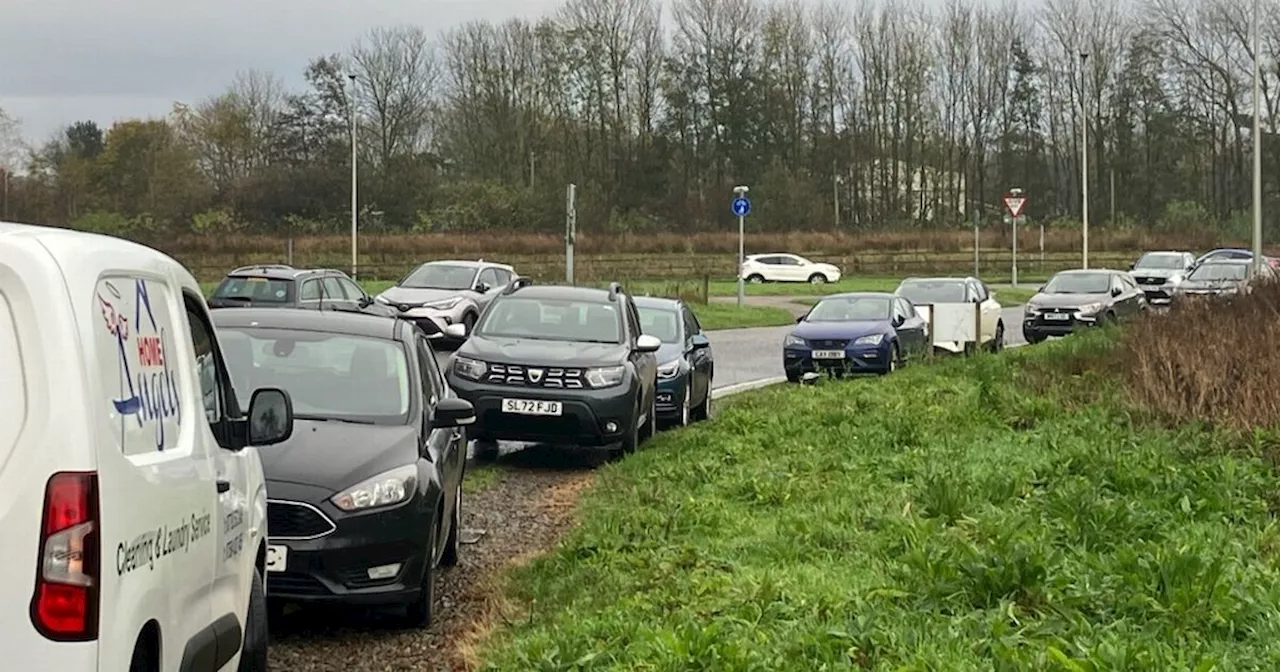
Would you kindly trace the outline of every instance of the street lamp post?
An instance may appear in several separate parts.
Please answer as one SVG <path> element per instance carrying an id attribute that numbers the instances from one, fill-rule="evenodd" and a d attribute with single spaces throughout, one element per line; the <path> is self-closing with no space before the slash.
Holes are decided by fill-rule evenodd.
<path id="1" fill-rule="evenodd" d="M 1252 197 L 1253 232 L 1252 245 L 1254 273 L 1260 273 L 1262 262 L 1262 224 L 1261 135 L 1261 125 L 1260 121 L 1262 112 L 1260 76 L 1260 21 L 1259 0 L 1253 0 L 1252 12 L 1253 16 L 1252 39 L 1253 63 L 1253 91 L 1252 95 L 1253 117 L 1252 132 L 1253 138 L 1253 188 Z"/>
<path id="2" fill-rule="evenodd" d="M 1089 226 L 1089 195 L 1088 172 L 1088 110 L 1086 104 L 1086 67 L 1089 54 L 1085 52 L 1080 52 L 1081 66 L 1081 172 L 1082 206 L 1082 268 L 1088 269 L 1088 258 L 1089 244 L 1088 240 Z"/>
<path id="3" fill-rule="evenodd" d="M 356 132 L 356 107 L 355 103 L 356 87 L 356 74 L 347 74 L 351 84 L 351 93 L 348 99 L 351 153 L 351 275 L 354 280 L 357 276 L 357 161 Z"/>

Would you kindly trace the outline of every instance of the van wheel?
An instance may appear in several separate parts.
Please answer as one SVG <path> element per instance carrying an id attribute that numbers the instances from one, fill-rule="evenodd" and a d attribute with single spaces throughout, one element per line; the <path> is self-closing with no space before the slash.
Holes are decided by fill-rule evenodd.
<path id="1" fill-rule="evenodd" d="M 429 532 L 424 561 L 424 569 L 418 598 L 405 607 L 406 612 L 402 621 L 403 626 L 407 628 L 424 628 L 430 625 L 434 616 L 435 594 L 435 557 L 435 544 L 439 526 L 444 521 L 438 520 Z"/>
<path id="2" fill-rule="evenodd" d="M 268 616 L 264 583 L 260 573 L 255 567 L 251 588 L 243 643 L 237 672 L 266 672 L 268 668 Z"/>
<path id="3" fill-rule="evenodd" d="M 150 647 L 146 646 L 143 638 L 139 638 L 139 641 L 135 644 L 129 668 L 129 672 L 158 672 L 158 665 L 152 654 Z"/>

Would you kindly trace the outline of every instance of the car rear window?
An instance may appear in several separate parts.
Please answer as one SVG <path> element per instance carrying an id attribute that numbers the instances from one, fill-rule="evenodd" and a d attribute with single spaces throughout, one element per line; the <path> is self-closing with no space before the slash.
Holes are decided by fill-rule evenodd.
<path id="1" fill-rule="evenodd" d="M 230 299 L 242 299 L 256 303 L 287 303 L 293 300 L 294 287 L 295 283 L 290 279 L 282 279 L 259 276 L 232 276 L 224 279 L 214 292 L 211 298 Z"/>
<path id="2" fill-rule="evenodd" d="M 4 409 L 3 419 L 0 423 L 0 473 L 4 470 L 5 463 L 14 450 L 19 435 L 24 425 L 27 411 L 27 393 L 24 369 L 18 345 L 16 326 L 9 301 L 4 294 L 0 294 L 0 382 L 0 409 Z"/>

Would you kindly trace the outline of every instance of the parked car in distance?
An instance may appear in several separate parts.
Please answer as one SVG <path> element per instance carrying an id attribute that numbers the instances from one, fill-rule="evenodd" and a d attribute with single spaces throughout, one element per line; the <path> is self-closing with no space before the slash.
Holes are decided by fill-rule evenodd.
<path id="1" fill-rule="evenodd" d="M 1220 248 L 1204 254 L 1197 258 L 1195 266 L 1211 260 L 1227 260 L 1231 259 L 1242 260 L 1251 260 L 1253 257 L 1252 251 L 1239 248 Z M 1280 271 L 1280 259 L 1273 257 L 1264 255 L 1263 258 L 1264 263 L 1274 269 Z"/>
<path id="2" fill-rule="evenodd" d="M 774 282 L 808 282 L 813 284 L 834 283 L 840 279 L 841 271 L 837 266 L 826 263 L 816 263 L 797 255 L 782 253 L 771 253 L 749 255 L 745 257 L 742 270 L 742 278 L 751 283 Z"/>
<path id="3" fill-rule="evenodd" d="M 472 431 L 478 459 L 495 457 L 499 440 L 593 447 L 618 446 L 623 453 L 632 452 L 656 431 L 657 362 L 655 355 L 662 345 L 658 338 L 642 333 L 636 302 L 617 282 L 607 289 L 567 286 L 540 286 L 520 277 L 494 298 L 466 342 L 451 356 L 446 379 L 456 392 L 475 406 L 479 419 Z M 461 337 L 462 325 L 454 324 L 446 329 Z"/>
<path id="4" fill-rule="evenodd" d="M 442 333 L 451 325 L 463 325 L 462 336 L 446 336 L 444 340 L 459 343 L 468 337 L 483 310 L 498 292 L 516 277 L 514 269 L 508 265 L 482 261 L 441 260 L 423 263 L 376 298 L 380 303 L 396 308 L 400 316 L 418 323 L 428 335 Z"/>
<path id="5" fill-rule="evenodd" d="M 343 271 L 336 269 L 298 269 L 282 264 L 238 267 L 227 274 L 215 289 L 207 301 L 210 308 L 243 307 L 324 309 L 341 309 L 387 316 L 395 315 L 394 311 L 376 304 L 373 298 Z"/>
<path id="6" fill-rule="evenodd" d="M 428 626 L 435 612 L 435 568 L 457 563 L 467 442 L 463 428 L 475 421 L 474 408 L 448 389 L 425 335 L 410 322 L 362 314 L 227 308 L 213 317 L 224 337 L 224 353 L 237 391 L 268 384 L 288 390 L 293 399 L 297 430 L 287 441 L 264 452 L 269 528 L 267 589 L 273 605 L 287 603 L 404 607 L 404 620 L 411 626 Z"/>
<path id="7" fill-rule="evenodd" d="M 1212 259 L 1197 266 L 1180 286 L 1176 290 L 1175 297 L 1179 300 L 1198 297 L 1229 298 L 1250 291 L 1253 285 L 1259 282 L 1277 280 L 1277 273 L 1268 265 L 1264 265 L 1255 273 L 1252 259 L 1231 259 Z"/>
<path id="8" fill-rule="evenodd" d="M 1130 274 L 1144 292 L 1150 305 L 1166 305 L 1171 303 L 1175 289 L 1196 265 L 1196 259 L 1190 252 L 1180 251 L 1151 251 L 1143 254 L 1130 268 Z"/>
<path id="9" fill-rule="evenodd" d="M 808 313 L 797 320 L 798 326 L 785 337 L 783 344 L 783 366 L 789 382 L 799 382 L 806 373 L 830 373 L 838 376 L 863 373 L 888 374 L 911 360 L 924 354 L 928 343 L 927 325 L 907 298 L 883 292 L 860 292 L 831 295 L 822 298 Z"/>
<path id="10" fill-rule="evenodd" d="M 1110 269 L 1078 269 L 1058 272 L 1026 303 L 1023 325 L 1023 334 L 1028 343 L 1039 343 L 1051 336 L 1065 336 L 1082 327 L 1090 327 L 1132 318 L 1147 308 L 1145 295 L 1129 273 Z"/>
<path id="11" fill-rule="evenodd" d="M 692 309 L 682 300 L 646 297 L 635 297 L 642 333 L 657 337 L 662 343 L 656 354 L 658 364 L 656 413 L 661 425 L 680 426 L 709 418 L 714 374 L 714 360 L 709 339 L 704 333 Z"/>
<path id="12" fill-rule="evenodd" d="M 245 388 L 237 400 L 219 352 L 222 334 L 213 329 L 199 283 L 180 263 L 160 252 L 122 239 L 57 228 L 0 223 L 0 408 L 0 573 L 0 642 L 5 670 L 56 670 L 70 672 L 176 670 L 190 668 L 190 660 L 208 670 L 267 670 L 267 625 L 265 611 L 266 506 L 259 448 L 288 439 L 294 429 L 289 394 L 274 388 Z"/>
<path id="13" fill-rule="evenodd" d="M 928 324 L 933 303 L 961 303 L 978 304 L 981 315 L 981 328 L 980 341 L 982 346 L 993 351 L 1003 349 L 1005 328 L 1002 320 L 1003 308 L 985 283 L 971 276 L 960 278 L 905 278 L 896 289 L 895 294 L 908 299 L 915 308 L 920 317 Z M 966 343 L 959 341 L 935 343 L 934 347 L 956 352 L 966 351 Z"/>

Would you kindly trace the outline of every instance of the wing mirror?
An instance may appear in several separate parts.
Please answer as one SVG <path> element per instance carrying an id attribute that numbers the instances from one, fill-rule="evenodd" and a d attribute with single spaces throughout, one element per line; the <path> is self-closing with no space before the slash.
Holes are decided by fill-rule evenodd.
<path id="1" fill-rule="evenodd" d="M 367 307 L 371 305 L 375 302 L 373 298 L 365 294 L 358 302 L 358 306 L 362 308 Z"/>
<path id="2" fill-rule="evenodd" d="M 484 293 L 488 292 L 491 288 L 487 283 L 483 281 L 479 281 L 474 285 L 474 290 L 479 293 Z"/>
<path id="3" fill-rule="evenodd" d="M 292 402 L 287 392 L 279 388 L 265 387 L 255 390 L 251 398 L 248 413 L 247 444 L 254 446 L 266 446 L 280 443 L 288 439 L 292 434 L 294 422 Z"/>
<path id="4" fill-rule="evenodd" d="M 459 427 L 474 424 L 476 420 L 476 415 L 474 407 L 471 403 L 463 399 L 454 397 L 447 397 L 439 400 L 431 412 L 430 423 L 433 428 L 444 428 Z"/>
<path id="5" fill-rule="evenodd" d="M 694 349 L 702 349 L 710 347 L 710 340 L 703 334 L 697 334 L 692 337 L 692 345 Z"/>
<path id="6" fill-rule="evenodd" d="M 468 337 L 466 326 L 465 324 L 454 323 L 447 326 L 444 331 L 445 335 L 452 338 L 461 339 Z"/>
<path id="7" fill-rule="evenodd" d="M 638 352 L 647 353 L 656 352 L 661 346 L 661 340 L 654 336 L 646 334 L 637 337 L 634 349 Z"/>
<path id="8" fill-rule="evenodd" d="M 894 327 L 899 327 L 903 325 L 905 321 L 904 317 L 900 315 L 893 315 L 891 322 Z"/>
<path id="9" fill-rule="evenodd" d="M 1113 287 L 1110 291 L 1111 296 L 1116 297 L 1120 296 L 1122 292 L 1122 289 L 1117 287 Z"/>

